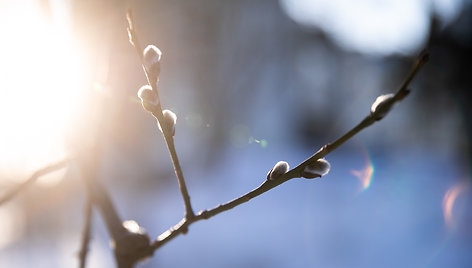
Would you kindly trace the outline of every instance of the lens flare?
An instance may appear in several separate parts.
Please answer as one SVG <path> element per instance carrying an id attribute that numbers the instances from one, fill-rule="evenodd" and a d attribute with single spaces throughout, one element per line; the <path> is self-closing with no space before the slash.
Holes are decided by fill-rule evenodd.
<path id="1" fill-rule="evenodd" d="M 255 138 L 251 136 L 250 138 L 249 136 L 249 140 L 248 143 L 251 144 L 255 143 L 257 144 L 261 144 L 259 145 L 263 148 L 266 148 L 268 145 L 268 143 L 266 139 L 260 139 L 262 140 L 256 139 Z"/>
<path id="2" fill-rule="evenodd" d="M 374 171 L 374 167 L 368 155 L 367 154 L 365 167 L 359 170 L 350 170 L 351 174 L 355 176 L 359 181 L 361 185 L 361 191 L 363 191 L 367 190 L 370 186 L 372 182 Z"/>
<path id="3" fill-rule="evenodd" d="M 446 227 L 450 230 L 451 230 L 456 226 L 457 222 L 457 218 L 455 215 L 454 211 L 454 207 L 456 203 L 458 197 L 465 192 L 466 187 L 462 184 L 457 184 L 448 189 L 443 198 L 442 205 L 444 219 Z"/>

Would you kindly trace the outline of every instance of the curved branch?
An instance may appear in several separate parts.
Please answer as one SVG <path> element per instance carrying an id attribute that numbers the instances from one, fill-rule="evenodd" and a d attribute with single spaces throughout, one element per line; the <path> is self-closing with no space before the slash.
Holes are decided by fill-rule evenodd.
<path id="1" fill-rule="evenodd" d="M 260 186 L 249 192 L 229 202 L 219 205 L 213 209 L 200 211 L 194 218 L 188 219 L 184 218 L 180 222 L 163 233 L 151 244 L 152 248 L 156 250 L 180 234 L 184 233 L 188 230 L 188 226 L 197 221 L 204 219 L 208 219 L 225 211 L 229 210 L 250 200 L 291 179 L 301 177 L 301 173 L 305 167 L 330 153 L 364 129 L 376 122 L 381 120 L 378 115 L 379 111 L 371 113 L 367 116 L 358 124 L 339 138 L 333 142 L 324 146 L 314 154 L 294 168 L 286 173 L 282 175 L 275 180 L 265 180 Z M 428 60 L 428 54 L 423 52 L 417 58 L 411 71 L 393 97 L 393 103 L 399 102 L 408 95 L 409 91 L 407 88 L 409 84 L 419 70 Z"/>

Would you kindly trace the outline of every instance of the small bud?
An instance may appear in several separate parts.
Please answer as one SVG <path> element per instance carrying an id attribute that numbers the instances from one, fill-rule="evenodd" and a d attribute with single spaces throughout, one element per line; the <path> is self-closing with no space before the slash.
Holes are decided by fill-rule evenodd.
<path id="1" fill-rule="evenodd" d="M 136 221 L 132 220 L 126 220 L 128 221 L 124 221 L 122 224 L 125 229 L 131 233 L 141 234 L 145 234 L 146 233 L 145 229 L 140 226 L 139 225 Z"/>
<path id="2" fill-rule="evenodd" d="M 144 50 L 143 55 L 144 66 L 147 72 L 149 77 L 148 77 L 151 83 L 156 83 L 158 79 L 160 72 L 160 61 L 162 53 L 161 52 L 156 46 L 152 45 L 148 45 Z"/>
<path id="3" fill-rule="evenodd" d="M 281 176 L 289 171 L 289 165 L 287 162 L 283 161 L 278 161 L 273 168 L 268 172 L 267 177 L 268 180 L 275 180 Z"/>
<path id="4" fill-rule="evenodd" d="M 389 111 L 393 105 L 395 101 L 393 93 L 389 93 L 391 94 L 382 95 L 378 97 L 372 105 L 371 108 L 371 115 L 375 113 L 376 118 L 374 119 L 378 120 L 382 119 Z"/>
<path id="5" fill-rule="evenodd" d="M 161 58 L 162 53 L 160 50 L 160 49 L 153 45 L 148 45 L 144 50 L 144 61 L 145 67 L 149 69 L 151 66 L 159 62 Z"/>
<path id="6" fill-rule="evenodd" d="M 317 161 L 305 167 L 303 171 L 301 173 L 302 177 L 309 179 L 325 176 L 328 173 L 330 169 L 330 165 L 328 161 L 324 159 L 318 159 Z"/>
<path id="7" fill-rule="evenodd" d="M 128 38 L 131 45 L 134 46 L 135 46 L 133 35 L 132 31 L 128 26 L 127 30 L 128 34 Z"/>
<path id="8" fill-rule="evenodd" d="M 167 127 L 170 129 L 170 133 L 171 133 L 173 137 L 175 134 L 175 127 L 177 118 L 176 114 L 171 111 L 166 109 L 166 110 L 163 111 L 163 114 L 165 127 Z M 163 131 L 160 124 L 158 122 L 159 129 L 162 133 Z"/>
<path id="9" fill-rule="evenodd" d="M 147 85 L 145 85 L 140 88 L 138 92 L 138 96 L 141 100 L 142 106 L 143 104 L 144 109 L 150 112 L 158 105 L 158 99 L 157 94 L 153 91 L 151 86 Z"/>
<path id="10" fill-rule="evenodd" d="M 125 257 L 132 260 L 136 261 L 144 259 L 149 256 L 150 244 L 150 239 L 143 228 L 136 222 L 132 220 L 130 220 L 122 223 L 122 224 L 126 231 L 118 235 L 111 241 L 111 245 L 114 250 L 116 255 L 121 257 Z"/>

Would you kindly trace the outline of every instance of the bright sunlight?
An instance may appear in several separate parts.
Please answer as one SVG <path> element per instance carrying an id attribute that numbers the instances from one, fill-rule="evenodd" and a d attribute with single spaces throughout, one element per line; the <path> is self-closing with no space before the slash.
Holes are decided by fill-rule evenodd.
<path id="1" fill-rule="evenodd" d="M 67 133 L 72 131 L 72 119 L 77 117 L 84 84 L 84 65 L 79 50 L 74 44 L 68 23 L 65 10 L 54 10 L 56 16 L 48 16 L 40 7 L 38 1 L 1 1 L 0 20 L 2 27 L 2 41 L 0 45 L 0 121 L 1 125 L 0 140 L 0 175 L 19 181 L 26 179 L 24 176 L 47 163 L 58 160 L 66 154 Z"/>

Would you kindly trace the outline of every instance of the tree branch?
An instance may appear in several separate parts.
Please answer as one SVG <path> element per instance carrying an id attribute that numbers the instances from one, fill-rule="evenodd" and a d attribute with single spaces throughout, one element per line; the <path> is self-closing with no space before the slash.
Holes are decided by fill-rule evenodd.
<path id="1" fill-rule="evenodd" d="M 116 260 L 118 268 L 131 268 L 139 260 L 145 257 L 151 256 L 153 252 L 150 249 L 150 244 L 149 237 L 144 233 L 136 233 L 132 232 L 125 227 L 107 191 L 96 179 L 98 161 L 97 157 L 98 153 L 96 152 L 86 156 L 79 157 L 79 162 L 80 170 L 90 198 L 94 205 L 100 213 L 104 221 L 111 238 Z"/>
<path id="2" fill-rule="evenodd" d="M 67 158 L 48 165 L 36 171 L 25 181 L 10 190 L 0 198 L 0 206 L 9 201 L 13 198 L 20 192 L 26 188 L 31 184 L 32 184 L 40 177 L 63 168 L 67 166 L 71 160 L 70 158 Z"/>
<path id="3" fill-rule="evenodd" d="M 152 82 L 150 75 L 147 70 L 144 63 L 144 59 L 142 47 L 140 45 L 139 39 L 135 30 L 133 17 L 131 9 L 127 13 L 128 29 L 129 39 L 131 44 L 135 47 L 141 61 L 144 72 L 145 72 L 148 83 L 156 94 L 158 102 L 154 107 L 152 111 L 152 115 L 156 118 L 161 127 L 163 134 L 174 168 L 175 173 L 179 184 L 179 189 L 181 193 L 184 203 L 185 209 L 185 213 L 184 217 L 187 219 L 193 218 L 195 215 L 193 211 L 190 199 L 181 167 L 178 158 L 174 142 L 173 135 L 168 128 L 164 127 L 166 123 L 165 122 L 160 101 L 158 92 L 157 83 Z"/>
<path id="4" fill-rule="evenodd" d="M 88 251 L 88 247 L 90 240 L 92 213 L 92 202 L 90 196 L 88 196 L 87 199 L 85 207 L 85 216 L 83 233 L 82 234 L 81 245 L 79 253 L 79 267 L 81 268 L 85 268 L 86 266 L 86 259 Z"/>
<path id="5" fill-rule="evenodd" d="M 123 233 L 125 229 L 122 225 L 122 221 L 112 202 L 108 193 L 106 190 L 97 179 L 97 167 L 98 165 L 97 152 L 92 152 L 87 156 L 83 155 L 78 159 L 78 163 L 83 181 L 85 183 L 89 198 L 90 198 L 93 204 L 99 211 L 112 238 L 115 239 Z"/>
<path id="6" fill-rule="evenodd" d="M 163 129 L 164 137 L 166 141 L 167 147 L 169 151 L 174 168 L 174 171 L 177 177 L 179 184 L 179 189 L 183 198 L 185 207 L 185 218 L 189 219 L 195 216 L 191 204 L 190 197 L 188 193 L 186 185 L 183 174 L 177 154 L 175 147 L 174 142 L 173 136 L 168 131 Z"/>
<path id="7" fill-rule="evenodd" d="M 379 116 L 382 111 L 378 110 L 371 113 L 358 124 L 339 138 L 333 142 L 324 146 L 310 157 L 291 170 L 274 180 L 265 180 L 260 186 L 249 192 L 229 202 L 219 205 L 213 209 L 200 211 L 194 218 L 188 219 L 184 218 L 180 222 L 163 233 L 151 244 L 153 250 L 156 250 L 180 234 L 184 233 L 188 230 L 188 226 L 195 222 L 203 219 L 207 219 L 247 202 L 253 198 L 262 194 L 291 179 L 300 177 L 303 170 L 309 165 L 319 159 L 327 155 L 354 136 L 362 130 L 383 118 Z M 411 71 L 402 84 L 394 96 L 391 105 L 403 99 L 409 92 L 407 88 L 409 84 L 419 70 L 428 60 L 428 54 L 423 52 L 417 58 Z"/>
<path id="8" fill-rule="evenodd" d="M 283 177 L 288 179 L 298 177 L 300 177 L 300 174 L 306 166 L 321 158 L 322 158 L 331 152 L 350 139 L 355 135 L 365 128 L 371 125 L 377 121 L 380 121 L 383 117 L 378 118 L 378 114 L 383 111 L 378 111 L 374 113 L 371 113 L 367 116 L 357 125 L 342 136 L 333 142 L 324 146 L 313 155 L 309 158 L 304 161 L 296 167 L 287 173 Z M 423 51 L 416 59 L 410 72 L 405 79 L 393 97 L 392 105 L 400 101 L 404 98 L 409 94 L 408 86 L 414 77 L 421 68 L 429 59 L 429 54 Z"/>

